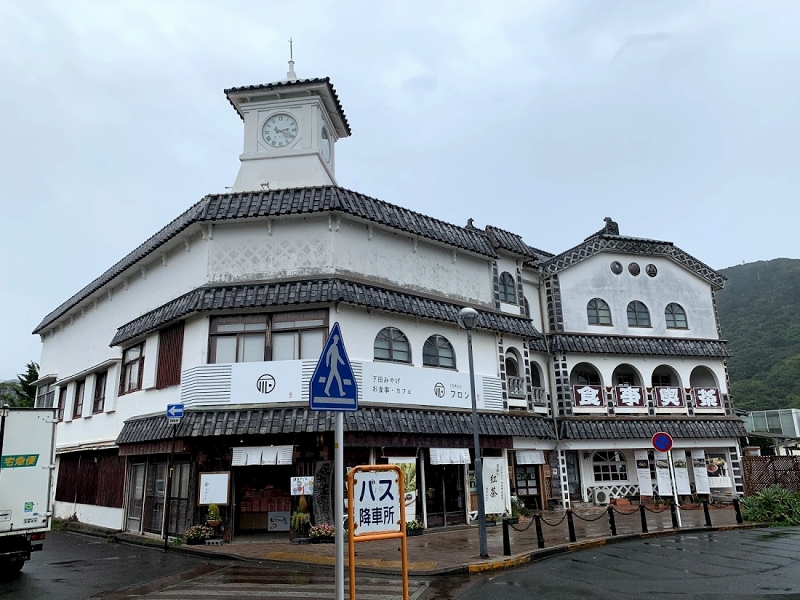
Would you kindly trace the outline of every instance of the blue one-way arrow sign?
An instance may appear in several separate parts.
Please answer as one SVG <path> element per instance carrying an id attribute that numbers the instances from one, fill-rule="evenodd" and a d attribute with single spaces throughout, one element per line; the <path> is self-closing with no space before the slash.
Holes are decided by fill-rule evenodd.
<path id="1" fill-rule="evenodd" d="M 184 404 L 167 404 L 166 415 L 170 419 L 174 418 L 179 419 L 184 416 Z"/>
<path id="2" fill-rule="evenodd" d="M 314 410 L 347 411 L 356 411 L 358 407 L 357 398 L 357 384 L 346 351 L 338 322 L 333 325 L 309 384 L 309 409 Z"/>

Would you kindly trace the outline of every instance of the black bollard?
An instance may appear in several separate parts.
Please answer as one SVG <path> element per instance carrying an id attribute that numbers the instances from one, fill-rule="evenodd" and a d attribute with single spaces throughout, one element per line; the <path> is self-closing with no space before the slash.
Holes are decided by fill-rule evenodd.
<path id="1" fill-rule="evenodd" d="M 646 517 L 645 506 L 640 504 L 639 508 L 640 514 L 642 533 L 648 533 L 648 529 Z"/>
<path id="2" fill-rule="evenodd" d="M 670 505 L 670 509 L 672 522 L 672 526 L 674 529 L 678 529 L 679 527 L 677 511 L 676 505 L 675 503 L 671 503 Z"/>
<path id="3" fill-rule="evenodd" d="M 537 546 L 541 549 L 545 547 L 545 542 L 542 529 L 541 520 L 541 515 L 534 515 L 537 540 Z"/>
<path id="4" fill-rule="evenodd" d="M 614 510 L 612 506 L 608 506 L 607 510 L 608 512 L 609 524 L 612 536 L 616 536 L 617 534 L 616 526 L 615 521 Z"/>
<path id="5" fill-rule="evenodd" d="M 571 509 L 567 509 L 567 517 L 569 536 L 569 541 L 572 543 L 576 542 L 576 537 L 573 519 L 573 514 Z"/>
<path id="6" fill-rule="evenodd" d="M 741 512 L 740 503 L 738 498 L 734 498 L 733 501 L 734 508 L 736 516 L 736 520 L 737 524 L 742 524 L 743 520 Z"/>
<path id="7" fill-rule="evenodd" d="M 711 518 L 707 500 L 703 500 L 702 503 L 704 513 L 705 521 L 705 526 L 710 527 L 712 526 Z"/>
<path id="8" fill-rule="evenodd" d="M 510 542 L 509 521 L 507 517 L 502 518 L 503 536 L 503 552 L 504 556 L 510 556 L 511 554 Z"/>

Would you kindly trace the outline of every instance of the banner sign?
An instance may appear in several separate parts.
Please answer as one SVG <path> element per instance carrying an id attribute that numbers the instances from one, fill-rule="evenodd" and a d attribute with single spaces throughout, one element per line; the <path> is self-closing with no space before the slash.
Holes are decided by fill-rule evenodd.
<path id="1" fill-rule="evenodd" d="M 499 458 L 483 457 L 483 477 L 485 512 L 487 514 L 500 514 L 506 512 L 506 499 L 509 495 L 507 488 L 509 485 L 509 479 L 507 469 L 507 464 L 504 458 Z"/>
<path id="2" fill-rule="evenodd" d="M 710 490 L 706 465 L 705 452 L 701 449 L 695 449 L 691 451 L 692 469 L 695 482 L 696 494 L 710 494 Z"/>
<path id="3" fill-rule="evenodd" d="M 706 454 L 706 469 L 708 476 L 708 480 L 710 488 L 728 488 L 732 486 L 731 478 L 728 469 L 728 465 L 725 454 L 720 453 L 718 454 Z"/>
<path id="4" fill-rule="evenodd" d="M 645 496 L 653 496 L 653 489 L 651 473 L 649 463 L 648 450 L 637 450 L 634 452 L 637 474 L 639 482 L 640 495 Z"/>
<path id="5" fill-rule="evenodd" d="M 415 457 L 388 457 L 388 464 L 397 465 L 402 470 L 404 478 L 404 488 L 405 490 L 404 497 L 406 516 L 406 521 L 416 521 L 417 479 L 417 462 Z"/>
<path id="6" fill-rule="evenodd" d="M 672 454 L 673 456 L 673 461 L 677 491 L 681 495 L 691 495 L 691 488 L 689 476 L 689 472 L 687 466 L 687 461 L 686 452 L 683 450 L 674 450 Z"/>
<path id="7" fill-rule="evenodd" d="M 670 475 L 668 454 L 656 451 L 655 452 L 655 458 L 658 492 L 662 498 L 673 495 Z"/>

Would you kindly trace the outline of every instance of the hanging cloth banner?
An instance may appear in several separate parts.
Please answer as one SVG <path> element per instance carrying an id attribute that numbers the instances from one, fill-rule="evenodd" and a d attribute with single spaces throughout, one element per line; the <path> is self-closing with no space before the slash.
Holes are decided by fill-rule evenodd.
<path id="1" fill-rule="evenodd" d="M 687 466 L 687 458 L 685 450 L 673 450 L 672 453 L 673 457 L 673 461 L 677 491 L 679 495 L 691 495 L 691 488 L 689 476 L 689 472 Z"/>
<path id="2" fill-rule="evenodd" d="M 638 475 L 640 496 L 653 496 L 653 488 L 649 462 L 648 450 L 636 450 L 634 453 L 636 463 L 637 477 Z"/>
<path id="3" fill-rule="evenodd" d="M 655 459 L 658 493 L 663 498 L 673 495 L 670 474 L 668 454 L 656 451 L 655 452 Z"/>
<path id="4" fill-rule="evenodd" d="M 509 482 L 506 459 L 502 458 L 483 457 L 483 476 L 485 511 L 486 514 L 501 514 L 507 511 L 506 500 L 509 496 Z"/>
<path id="5" fill-rule="evenodd" d="M 388 457 L 388 464 L 397 465 L 403 471 L 404 479 L 406 521 L 416 521 L 417 483 L 417 461 L 415 457 Z"/>
<path id="6" fill-rule="evenodd" d="M 705 456 L 705 451 L 702 449 L 695 449 L 691 451 L 692 469 L 694 477 L 696 492 L 698 494 L 710 494 L 710 491 L 706 461 Z"/>

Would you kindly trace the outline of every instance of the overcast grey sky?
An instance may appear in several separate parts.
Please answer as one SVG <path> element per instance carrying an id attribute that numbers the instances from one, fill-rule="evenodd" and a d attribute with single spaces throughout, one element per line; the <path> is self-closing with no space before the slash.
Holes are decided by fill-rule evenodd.
<path id="1" fill-rule="evenodd" d="M 29 334 L 42 317 L 205 194 L 225 191 L 237 174 L 243 125 L 223 95 L 223 88 L 284 79 L 290 36 L 294 38 L 298 77 L 332 77 L 354 133 L 337 144 L 338 184 L 458 224 L 495 225 L 520 233 L 529 244 L 554 252 L 564 251 L 601 227 L 606 215 L 618 221 L 622 234 L 668 240 L 716 268 L 776 257 L 799 258 L 796 221 L 800 174 L 797 145 L 800 134 L 800 2 L 608 0 L 414 1 L 151 1 L 6 0 L 0 3 L 0 207 L 3 226 L 0 241 L 0 380 L 14 375 L 41 353 L 38 337 Z"/>

